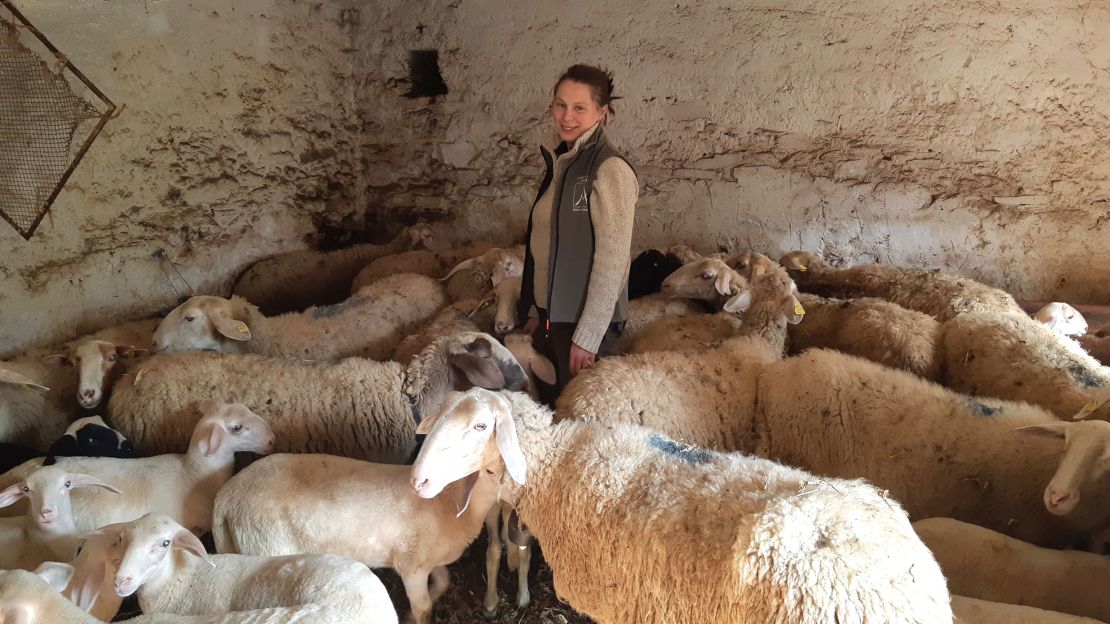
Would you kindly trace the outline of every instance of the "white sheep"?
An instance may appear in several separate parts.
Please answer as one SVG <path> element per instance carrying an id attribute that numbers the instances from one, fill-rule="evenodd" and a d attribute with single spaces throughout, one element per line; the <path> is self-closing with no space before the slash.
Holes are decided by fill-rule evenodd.
<path id="1" fill-rule="evenodd" d="M 540 543 L 553 571 L 557 593 L 600 624 L 667 622 L 671 624 L 754 622 L 773 624 L 952 622 L 943 576 L 931 555 L 913 533 L 903 510 L 862 481 L 826 480 L 789 467 L 738 454 L 720 454 L 679 445 L 650 430 L 625 424 L 565 422 L 552 426 L 552 412 L 522 393 L 498 393 L 474 389 L 449 397 L 440 415 L 421 424 L 428 437 L 412 469 L 412 485 L 423 498 L 436 497 L 450 484 L 475 472 L 502 475 L 501 496 L 513 503 Z"/>
<path id="2" fill-rule="evenodd" d="M 931 518 L 915 522 L 913 526 L 918 535 L 934 555 L 947 578 L 949 589 L 953 594 L 997 602 L 1023 605 L 1110 621 L 1110 602 L 1103 593 L 1110 584 L 1110 557 L 1086 552 L 1057 550 L 1039 547 L 979 526 L 948 518 Z"/>
<path id="3" fill-rule="evenodd" d="M 1110 451 L 1110 423 L 1098 421 L 1071 423 L 1057 421 L 1053 415 L 1032 405 L 965 396 L 901 371 L 833 351 L 813 349 L 801 355 L 761 367 L 755 394 L 732 394 L 733 402 L 754 411 L 754 423 L 737 407 L 729 424 L 739 431 L 756 435 L 756 454 L 828 476 L 865 479 L 891 492 L 914 518 L 951 516 L 1045 546 L 1066 546 L 1110 524 L 1110 474 L 1097 458 Z"/>
<path id="4" fill-rule="evenodd" d="M 369 567 L 391 567 L 401 576 L 416 624 L 428 624 L 434 602 L 450 584 L 447 564 L 456 561 L 478 534 L 489 511 L 496 502 L 500 475 L 479 472 L 434 500 L 422 500 L 410 487 L 409 466 L 374 464 L 335 456 L 279 454 L 259 461 L 246 468 L 221 490 L 215 503 L 213 535 L 219 552 L 271 557 L 304 553 L 331 553 L 359 561 Z M 491 547 L 498 541 L 491 535 Z"/>
<path id="5" fill-rule="evenodd" d="M 238 296 L 228 299 L 211 296 L 196 296 L 177 307 L 162 321 L 154 335 L 153 351 L 211 350 L 318 359 L 335 359 L 352 356 L 362 356 L 380 360 L 388 358 L 403 338 L 434 316 L 447 302 L 443 287 L 434 279 L 418 275 L 405 274 L 388 277 L 365 288 L 340 304 L 272 317 L 263 316 L 256 307 Z"/>
<path id="6" fill-rule="evenodd" d="M 480 298 L 488 291 L 491 285 L 495 287 L 504 280 L 511 277 L 521 277 L 523 272 L 523 245 L 511 248 L 493 248 L 478 256 L 463 261 L 451 269 L 440 281 L 445 282 L 448 296 L 452 301 Z"/>
<path id="7" fill-rule="evenodd" d="M 480 243 L 437 252 L 427 251 L 410 251 L 381 257 L 373 261 L 361 270 L 350 285 L 352 295 L 362 288 L 384 278 L 399 274 L 417 274 L 435 278 L 441 277 L 460 262 L 480 255 L 494 248 L 494 244 Z"/>
<path id="8" fill-rule="evenodd" d="M 279 451 L 322 452 L 388 463 L 405 462 L 415 448 L 414 428 L 421 412 L 434 411 L 448 390 L 474 386 L 523 388 L 527 380 L 508 350 L 487 334 L 463 332 L 441 337 L 415 357 L 406 369 L 398 363 L 349 358 L 335 363 L 234 354 L 188 353 L 157 356 L 118 383 L 109 405 L 113 423 L 139 447 L 149 452 L 168 452 L 185 447 L 187 427 L 198 419 L 195 405 L 201 397 L 215 397 L 248 405 L 265 419 L 277 434 Z"/>
<path id="9" fill-rule="evenodd" d="M 24 517 L 0 518 L 0 568 L 21 568 L 30 570 L 44 562 L 60 558 L 67 560 L 75 555 L 80 531 L 75 520 L 71 499 L 71 491 L 81 488 L 101 488 L 117 494 L 121 491 L 96 477 L 71 471 L 59 466 L 31 467 L 26 476 L 0 492 L 0 507 L 6 507 L 22 499 L 29 500 L 28 511 Z"/>
<path id="10" fill-rule="evenodd" d="M 224 403 L 209 398 L 198 405 L 201 416 L 195 427 L 186 453 L 127 459 L 92 457 L 59 457 L 57 466 L 70 471 L 87 473 L 117 486 L 123 492 L 110 498 L 95 492 L 77 492 L 73 494 L 76 525 L 79 531 L 88 532 L 107 524 L 132 520 L 148 512 L 165 513 L 201 535 L 211 528 L 212 502 L 221 486 L 232 476 L 236 452 L 270 453 L 274 448 L 274 434 L 265 421 L 242 404 Z M 4 476 L 18 476 L 34 466 L 29 461 Z"/>
<path id="11" fill-rule="evenodd" d="M 142 587 L 138 602 L 144 613 L 169 613 L 179 615 L 198 615 L 258 609 L 316 604 L 322 605 L 321 621 L 375 624 L 397 624 L 397 616 L 387 592 L 377 577 L 362 564 L 333 555 L 311 554 L 282 557 L 253 557 L 231 554 L 209 556 L 196 536 L 169 517 L 161 514 L 148 514 L 130 523 L 112 525 L 99 529 L 102 533 L 118 536 L 122 552 L 115 578 L 116 592 L 121 596 L 129 596 Z"/>
<path id="12" fill-rule="evenodd" d="M 436 232 L 426 224 L 418 224 L 404 229 L 388 243 L 382 245 L 366 243 L 330 251 L 307 250 L 281 254 L 261 260 L 249 267 L 235 283 L 232 294 L 252 302 L 265 314 L 270 315 L 303 310 L 311 306 L 337 303 L 349 296 L 351 284 L 359 271 L 378 258 L 412 249 L 438 249 L 443 246 Z"/>
<path id="13" fill-rule="evenodd" d="M 1096 620 L 1025 606 L 999 603 L 953 595 L 951 599 L 953 615 L 960 624 L 1102 624 Z"/>
<path id="14" fill-rule="evenodd" d="M 814 254 L 802 250 L 786 253 L 780 261 L 803 290 L 824 296 L 845 297 L 865 296 L 886 299 L 906 308 L 929 314 L 942 323 L 967 312 L 981 312 L 1027 316 L 1010 294 L 971 279 L 934 270 L 925 270 L 878 264 L 862 265 L 841 269 L 829 267 Z"/>
<path id="15" fill-rule="evenodd" d="M 1061 302 L 1052 302 L 1044 306 L 1033 315 L 1034 319 L 1053 330 L 1066 336 L 1081 336 L 1087 333 L 1088 329 L 1087 322 L 1081 313 L 1069 304 Z"/>
<path id="16" fill-rule="evenodd" d="M 945 385 L 962 392 L 1028 402 L 1045 408 L 1060 418 L 1070 418 L 1082 411 L 1100 420 L 1110 420 L 1110 405 L 1096 400 L 1098 392 L 1110 387 L 1110 370 L 1089 355 L 1075 342 L 1027 316 L 965 313 L 947 322 L 943 328 L 944 372 Z M 1094 400 L 1095 404 L 1085 409 Z"/>
<path id="17" fill-rule="evenodd" d="M 106 621 L 89 614 L 59 593 L 74 573 L 68 564 L 50 562 L 43 565 L 33 573 L 22 570 L 0 570 L 0 622 L 7 624 L 101 624 Z M 352 624 L 346 617 L 330 617 L 327 608 L 318 604 L 308 604 L 296 607 L 263 609 L 197 616 L 180 616 L 168 614 L 149 614 L 127 620 L 131 624 Z"/>

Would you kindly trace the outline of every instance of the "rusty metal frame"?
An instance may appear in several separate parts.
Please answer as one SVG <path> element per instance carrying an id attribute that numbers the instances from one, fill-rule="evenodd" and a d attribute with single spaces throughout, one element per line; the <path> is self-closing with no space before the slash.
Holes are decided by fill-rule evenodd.
<path id="1" fill-rule="evenodd" d="M 115 114 L 117 107 L 108 97 L 79 70 L 14 6 L 10 0 L 0 0 L 0 4 L 12 14 L 43 46 L 49 50 L 60 63 L 83 83 L 108 108 L 100 115 L 98 123 L 82 145 L 46 201 L 41 213 L 24 233 L 14 221 L 5 214 L 0 214 L 25 240 L 29 240 L 48 212 L 53 203 L 109 119 Z"/>

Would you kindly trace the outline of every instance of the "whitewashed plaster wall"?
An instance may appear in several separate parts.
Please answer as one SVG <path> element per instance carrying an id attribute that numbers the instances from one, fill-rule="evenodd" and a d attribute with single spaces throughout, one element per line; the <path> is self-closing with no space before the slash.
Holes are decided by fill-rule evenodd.
<path id="1" fill-rule="evenodd" d="M 644 187 L 637 217 L 636 247 L 685 241 L 702 248 L 815 249 L 844 262 L 876 260 L 960 271 L 1027 297 L 1060 297 L 1082 302 L 1110 302 L 1110 215 L 1110 4 L 1040 0 L 968 3 L 957 0 L 629 0 L 544 2 L 495 0 L 372 1 L 216 0 L 23 0 L 23 9 L 98 85 L 127 108 L 108 127 L 30 244 L 0 227 L 0 351 L 81 331 L 173 302 L 186 289 L 174 271 L 150 255 L 163 248 L 196 290 L 217 290 L 252 258 L 306 245 L 321 224 L 350 226 L 422 218 L 445 221 L 459 238 L 520 236 L 540 172 L 536 133 L 544 127 L 553 79 L 572 62 L 598 63 L 615 70 L 620 101 L 612 133 L 636 165 Z M 408 50 L 435 49 L 450 93 L 434 99 L 408 99 Z"/>
<path id="2" fill-rule="evenodd" d="M 834 260 L 891 262 L 960 271 L 1028 298 L 1055 296 L 1082 302 L 1110 302 L 1110 37 L 1110 4 L 1037 0 L 968 3 L 958 0 L 674 0 L 527 2 L 463 1 L 425 3 L 379 1 L 360 35 L 360 54 L 375 60 L 358 97 L 375 139 L 363 149 L 368 164 L 367 193 L 386 208 L 442 211 L 470 235 L 521 233 L 540 172 L 533 132 L 543 126 L 553 80 L 574 61 L 600 64 L 614 70 L 621 99 L 612 132 L 637 166 L 643 187 L 636 225 L 638 247 L 689 241 L 702 249 L 753 248 L 774 254 L 800 247 L 821 251 Z M 437 49 L 450 94 L 430 103 L 393 104 L 406 46 Z"/>

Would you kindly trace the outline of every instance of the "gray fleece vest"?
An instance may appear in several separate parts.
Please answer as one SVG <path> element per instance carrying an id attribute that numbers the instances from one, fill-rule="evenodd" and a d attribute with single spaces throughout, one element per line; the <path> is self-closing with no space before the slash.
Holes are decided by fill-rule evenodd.
<path id="1" fill-rule="evenodd" d="M 598 169 L 605 160 L 614 157 L 627 161 L 605 139 L 603 130 L 600 126 L 569 162 L 554 191 L 549 254 L 548 316 L 551 322 L 577 323 L 585 303 L 593 262 L 595 236 L 591 216 L 590 200 Z M 530 213 L 526 240 L 530 246 L 526 250 L 521 299 L 518 311 L 519 318 L 523 320 L 534 303 L 534 261 L 530 247 L 533 223 Z M 555 156 L 541 146 L 547 169 L 532 209 L 532 211 L 553 180 Z M 627 282 L 621 290 L 613 313 L 612 322 L 621 322 L 627 320 L 629 308 Z"/>

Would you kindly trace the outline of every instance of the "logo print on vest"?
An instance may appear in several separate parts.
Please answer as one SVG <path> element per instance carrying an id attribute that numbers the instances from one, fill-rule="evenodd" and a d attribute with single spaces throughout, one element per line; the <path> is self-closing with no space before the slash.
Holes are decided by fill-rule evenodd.
<path id="1" fill-rule="evenodd" d="M 589 211 L 588 185 L 589 176 L 580 176 L 576 180 L 572 195 L 572 211 L 576 212 Z"/>

